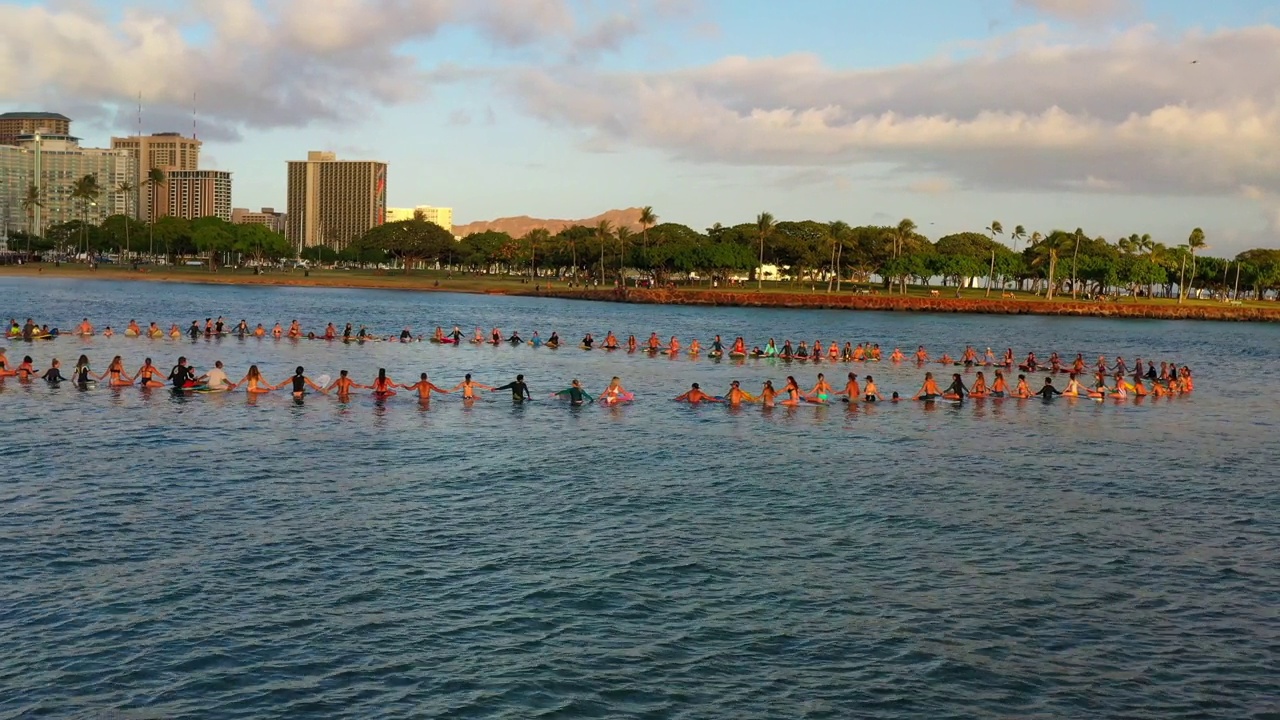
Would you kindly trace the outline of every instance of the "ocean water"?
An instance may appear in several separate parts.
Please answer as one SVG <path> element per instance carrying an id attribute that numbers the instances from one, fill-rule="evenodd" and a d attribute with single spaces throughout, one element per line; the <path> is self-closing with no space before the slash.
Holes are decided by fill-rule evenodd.
<path id="1" fill-rule="evenodd" d="M 965 346 L 1175 361 L 1194 368 L 1197 391 L 1189 397 L 1121 403 L 1070 400 L 731 408 L 670 403 L 693 382 L 719 393 L 735 378 L 753 392 L 765 380 L 872 374 L 883 391 L 916 392 L 923 372 L 913 365 L 707 361 L 547 348 L 253 340 L 62 339 L 6 347 L 11 364 L 31 353 L 37 367 L 87 354 L 98 372 L 120 354 L 131 372 L 149 355 L 165 371 L 181 353 L 203 369 L 222 359 L 235 380 L 254 362 L 276 383 L 302 364 L 313 377 L 346 369 L 365 383 L 382 367 L 400 383 L 424 373 L 449 388 L 469 372 L 492 386 L 524 373 L 538 401 L 514 406 L 503 392 L 470 404 L 446 395 L 423 405 L 405 392 L 392 398 L 225 394 L 175 398 L 167 392 L 0 383 L 0 718 L 529 717 L 669 718 L 1274 717 L 1280 710 L 1280 450 L 1275 443 L 1280 407 L 1259 385 L 1280 347 L 1276 325 L 636 306 L 518 298 L 372 291 L 0 279 L 0 314 L 70 328 L 83 317 L 120 329 L 131 319 L 184 326 L 211 315 L 320 330 L 325 322 L 366 324 L 390 335 L 405 327 L 558 331 L 571 347 L 584 332 L 690 337 L 853 341 L 958 354 Z M 572 407 L 546 397 L 576 378 L 596 392 L 615 375 L 637 396 L 633 405 Z"/>

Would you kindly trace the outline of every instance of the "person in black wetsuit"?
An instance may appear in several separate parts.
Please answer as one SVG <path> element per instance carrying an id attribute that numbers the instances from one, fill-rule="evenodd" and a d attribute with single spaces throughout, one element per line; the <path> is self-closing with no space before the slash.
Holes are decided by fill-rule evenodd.
<path id="1" fill-rule="evenodd" d="M 174 391 L 196 386 L 196 378 L 193 368 L 187 365 L 185 357 L 180 357 L 175 365 L 172 369 L 167 379 L 171 381 Z"/>
<path id="2" fill-rule="evenodd" d="M 547 346 L 553 349 L 558 347 L 560 343 L 560 339 L 557 332 L 554 330 L 550 337 L 546 342 Z"/>
<path id="3" fill-rule="evenodd" d="M 452 331 L 448 335 L 454 342 L 455 346 L 461 343 L 461 339 L 463 338 L 463 334 L 461 331 L 459 326 L 455 325 Z"/>
<path id="4" fill-rule="evenodd" d="M 50 367 L 45 371 L 41 377 L 50 384 L 56 384 L 68 379 L 61 375 L 60 370 L 60 362 L 56 359 L 52 359 L 50 363 Z"/>
<path id="5" fill-rule="evenodd" d="M 1062 394 L 1062 392 L 1055 388 L 1052 383 L 1052 378 L 1046 377 L 1044 384 L 1037 394 L 1044 400 L 1052 400 L 1054 397 Z"/>
<path id="6" fill-rule="evenodd" d="M 73 373 L 72 379 L 76 385 L 82 388 L 87 388 L 90 382 L 94 379 L 89 366 L 89 361 L 86 355 L 81 354 Z"/>
<path id="7" fill-rule="evenodd" d="M 193 340 L 199 338 L 202 334 L 200 329 L 198 325 L 198 321 L 193 321 L 187 332 L 188 336 Z"/>
<path id="8" fill-rule="evenodd" d="M 513 402 L 522 402 L 527 399 L 531 400 L 532 397 L 528 387 L 524 381 L 524 376 L 520 373 L 514 381 L 506 385 L 493 388 L 494 392 L 505 390 L 512 390 Z"/>
<path id="9" fill-rule="evenodd" d="M 223 317 L 219 316 L 215 323 L 215 331 L 218 336 L 224 334 L 225 327 L 225 323 Z"/>
<path id="10" fill-rule="evenodd" d="M 588 332 L 582 339 L 581 344 L 584 348 L 589 349 L 593 348 L 594 340 L 593 336 Z"/>
<path id="11" fill-rule="evenodd" d="M 953 380 L 950 386 L 944 391 L 943 396 L 955 400 L 961 400 L 970 392 L 963 382 L 961 374 L 953 374 Z"/>
<path id="12" fill-rule="evenodd" d="M 512 335 L 507 339 L 507 342 L 513 345 L 519 345 L 523 344 L 523 339 L 519 336 L 518 331 L 513 331 Z"/>
<path id="13" fill-rule="evenodd" d="M 326 392 L 325 388 L 317 384 L 305 375 L 305 371 L 303 366 L 297 366 L 295 373 L 293 377 L 271 388 L 274 390 L 291 384 L 293 397 L 297 399 L 302 398 L 308 386 L 322 393 Z"/>
<path id="14" fill-rule="evenodd" d="M 410 342 L 413 338 L 410 328 L 405 327 L 400 334 L 399 338 L 400 342 Z"/>

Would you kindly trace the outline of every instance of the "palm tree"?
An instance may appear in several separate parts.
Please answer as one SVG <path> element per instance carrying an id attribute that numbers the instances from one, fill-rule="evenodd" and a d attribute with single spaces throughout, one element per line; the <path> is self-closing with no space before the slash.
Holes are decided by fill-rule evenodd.
<path id="1" fill-rule="evenodd" d="M 130 222 L 133 218 L 130 212 L 131 208 L 131 200 L 137 188 L 134 184 L 128 181 L 123 181 L 116 187 L 115 192 L 124 196 L 125 200 L 125 218 L 126 216 L 125 229 L 126 240 L 125 249 L 125 256 L 129 256 L 130 246 Z"/>
<path id="2" fill-rule="evenodd" d="M 1209 247 L 1206 241 L 1205 234 L 1201 228 L 1197 227 L 1191 232 L 1187 242 L 1187 247 L 1190 254 L 1192 263 L 1191 284 L 1193 287 L 1196 273 L 1196 255 L 1197 251 L 1204 250 Z"/>
<path id="3" fill-rule="evenodd" d="M 619 270 L 619 281 L 625 287 L 624 268 L 626 256 L 627 242 L 632 235 L 632 231 L 627 226 L 619 226 L 615 233 L 620 245 Z"/>
<path id="4" fill-rule="evenodd" d="M 1075 246 L 1073 254 L 1072 271 L 1071 283 L 1073 300 L 1077 299 L 1077 276 L 1078 254 L 1080 243 L 1084 236 L 1082 228 L 1077 228 L 1074 234 Z"/>
<path id="5" fill-rule="evenodd" d="M 1043 265 L 1047 260 L 1047 279 L 1046 300 L 1052 300 L 1057 283 L 1056 279 L 1057 266 L 1061 252 L 1073 238 L 1071 234 L 1061 231 L 1053 231 L 1046 237 L 1037 232 L 1032 234 L 1030 241 L 1031 247 L 1039 251 L 1038 256 L 1031 262 L 1032 266 Z"/>
<path id="6" fill-rule="evenodd" d="M 87 233 L 87 219 L 88 209 L 91 205 L 95 205 L 98 198 L 102 193 L 102 189 L 98 182 L 96 175 L 88 174 L 74 181 L 71 196 L 73 200 L 79 200 L 81 205 L 81 241 L 84 245 L 87 261 L 89 251 Z"/>
<path id="7" fill-rule="evenodd" d="M 916 223 L 912 220 L 908 218 L 903 218 L 892 232 L 892 238 L 894 242 L 894 251 L 893 258 L 898 258 L 905 249 L 905 243 L 914 237 L 918 229 Z M 906 295 L 907 280 L 904 275 L 901 279 L 901 294 Z"/>
<path id="8" fill-rule="evenodd" d="M 828 232 L 832 241 L 832 274 L 836 293 L 840 292 L 840 288 L 842 276 L 841 265 L 844 240 L 850 228 L 845 221 L 833 221 L 828 224 Z M 828 291 L 830 294 L 832 287 L 832 279 L 828 281 Z"/>
<path id="9" fill-rule="evenodd" d="M 1027 233 L 1023 225 L 1016 225 L 1014 230 L 1010 235 L 1013 245 L 1012 249 L 1016 252 L 1018 240 L 1027 240 Z"/>
<path id="10" fill-rule="evenodd" d="M 647 232 L 648 228 L 656 224 L 658 219 L 651 206 L 645 206 L 641 208 L 638 222 L 641 226 L 642 230 L 642 240 L 644 249 L 647 253 Z"/>
<path id="11" fill-rule="evenodd" d="M 159 168 L 153 168 L 148 172 L 146 180 L 142 183 L 150 188 L 150 211 L 149 216 L 150 226 L 149 230 L 150 238 L 150 254 L 154 257 L 154 233 L 155 223 L 157 216 L 157 211 L 156 207 L 157 203 L 156 190 L 157 186 L 165 184 L 167 180 L 165 172 Z"/>
<path id="12" fill-rule="evenodd" d="M 775 224 L 774 218 L 770 212 L 763 212 L 758 215 L 756 223 L 759 239 L 759 265 L 757 271 L 757 278 L 758 290 L 762 290 L 762 282 L 764 259 L 764 248 L 767 237 L 772 234 Z"/>
<path id="13" fill-rule="evenodd" d="M 611 224 L 608 220 L 601 220 L 596 228 L 596 232 L 597 238 L 600 243 L 600 280 L 604 280 L 604 253 L 605 245 L 612 236 L 613 232 Z"/>
<path id="14" fill-rule="evenodd" d="M 525 238 L 530 242 L 531 262 L 531 277 L 536 278 L 536 249 L 539 243 L 545 244 L 550 238 L 550 232 L 545 228 L 536 228 L 528 233 Z"/>
<path id="15" fill-rule="evenodd" d="M 1003 234 L 1003 229 L 1002 225 L 999 221 L 993 220 L 986 230 L 991 237 L 994 244 L 996 236 Z M 993 247 L 991 258 L 991 271 L 990 271 L 985 294 L 986 298 L 990 296 L 991 288 L 994 278 L 994 270 L 995 252 Z"/>
<path id="16" fill-rule="evenodd" d="M 26 252 L 30 254 L 30 239 L 32 235 L 39 235 L 39 228 L 35 228 L 35 213 L 36 209 L 44 206 L 42 199 L 41 190 L 36 184 L 32 183 L 27 187 L 26 192 L 21 202 L 22 206 L 28 217 L 27 236 L 27 243 Z"/>
<path id="17" fill-rule="evenodd" d="M 1044 238 L 1043 234 L 1038 231 L 1034 231 L 1027 237 L 1028 247 L 1035 249 L 1037 247 L 1043 242 Z M 1033 284 L 1033 291 L 1038 293 L 1038 281 Z M 1019 289 L 1021 289 L 1021 280 L 1019 284 Z"/>

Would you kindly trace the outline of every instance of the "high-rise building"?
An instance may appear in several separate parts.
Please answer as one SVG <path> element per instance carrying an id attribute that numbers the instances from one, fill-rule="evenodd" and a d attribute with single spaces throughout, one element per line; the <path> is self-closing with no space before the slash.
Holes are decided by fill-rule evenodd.
<path id="1" fill-rule="evenodd" d="M 38 134 L 66 136 L 70 135 L 70 119 L 58 113 L 44 112 L 8 112 L 0 114 L 0 145 L 17 145 L 21 136 Z"/>
<path id="2" fill-rule="evenodd" d="M 411 208 L 387 208 L 386 222 L 395 222 L 412 219 L 417 213 L 421 213 L 424 220 L 436 224 L 452 233 L 452 208 L 422 205 Z"/>
<path id="3" fill-rule="evenodd" d="M 120 185 L 136 177 L 136 166 L 131 155 L 125 151 L 79 147 L 78 139 L 67 135 L 22 135 L 15 146 L 0 146 L 0 224 L 41 235 L 50 225 L 76 220 L 100 223 L 112 214 L 132 214 L 136 194 L 119 192 Z M 96 177 L 101 193 L 95 200 L 73 198 L 74 183 L 88 174 Z M 29 191 L 34 186 L 39 205 L 26 203 Z"/>
<path id="4" fill-rule="evenodd" d="M 232 181 L 230 172 L 214 170 L 175 170 L 168 173 L 165 185 L 167 192 L 167 202 L 158 208 L 160 216 L 167 215 L 189 219 L 213 216 L 231 222 L 231 197 Z"/>
<path id="5" fill-rule="evenodd" d="M 333 152 L 310 151 L 306 161 L 289 161 L 287 175 L 287 204 L 286 237 L 299 248 L 323 245 L 336 249 L 342 249 L 369 230 L 385 222 L 387 164 L 379 161 L 339 161 Z"/>
<path id="6" fill-rule="evenodd" d="M 111 148 L 129 152 L 135 159 L 137 167 L 136 176 L 129 181 L 139 189 L 139 206 L 137 215 L 140 220 L 149 222 L 166 213 L 167 198 L 172 194 L 162 183 L 158 187 L 147 182 L 151 170 L 158 169 L 167 175 L 176 171 L 194 171 L 199 169 L 199 154 L 202 143 L 194 138 L 187 138 L 176 132 L 153 133 L 155 134 L 111 138 Z"/>
<path id="7" fill-rule="evenodd" d="M 265 207 L 258 211 L 254 211 L 244 208 L 233 208 L 231 212 L 231 223 L 236 224 L 258 224 L 263 225 L 275 232 L 284 234 L 287 214 L 282 212 L 277 212 L 274 208 Z"/>

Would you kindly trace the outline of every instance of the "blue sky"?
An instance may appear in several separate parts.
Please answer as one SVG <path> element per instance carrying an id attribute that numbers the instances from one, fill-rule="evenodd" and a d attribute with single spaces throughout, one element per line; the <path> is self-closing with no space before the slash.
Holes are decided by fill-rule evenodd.
<path id="1" fill-rule="evenodd" d="M 1039 231 L 1080 226 L 1104 237 L 1149 232 L 1168 243 L 1182 242 L 1193 226 L 1204 226 L 1215 252 L 1276 245 L 1280 223 L 1280 113 L 1269 68 L 1280 45 L 1276 5 L 1253 0 L 1213 3 L 1178 0 L 961 0 L 894 3 L 804 0 L 783 4 L 759 0 L 443 0 L 402 17 L 386 11 L 388 0 L 289 0 L 162 4 L 146 1 L 72 4 L 1 3 L 0 108 L 64 111 L 89 145 L 134 130 L 134 97 L 145 92 L 144 130 L 190 132 L 190 91 L 197 92 L 206 166 L 234 171 L 234 205 L 284 207 L 286 162 L 314 149 L 335 150 L 343 158 L 388 161 L 390 204 L 452 206 L 457 223 L 511 215 L 584 218 L 612 208 L 652 204 L 662 219 L 701 227 L 750 221 L 762 210 L 779 217 L 887 224 L 911 216 L 928 235 L 983 228 L 993 219 Z M 55 70 L 19 74 L 27 37 L 74 37 Z"/>

